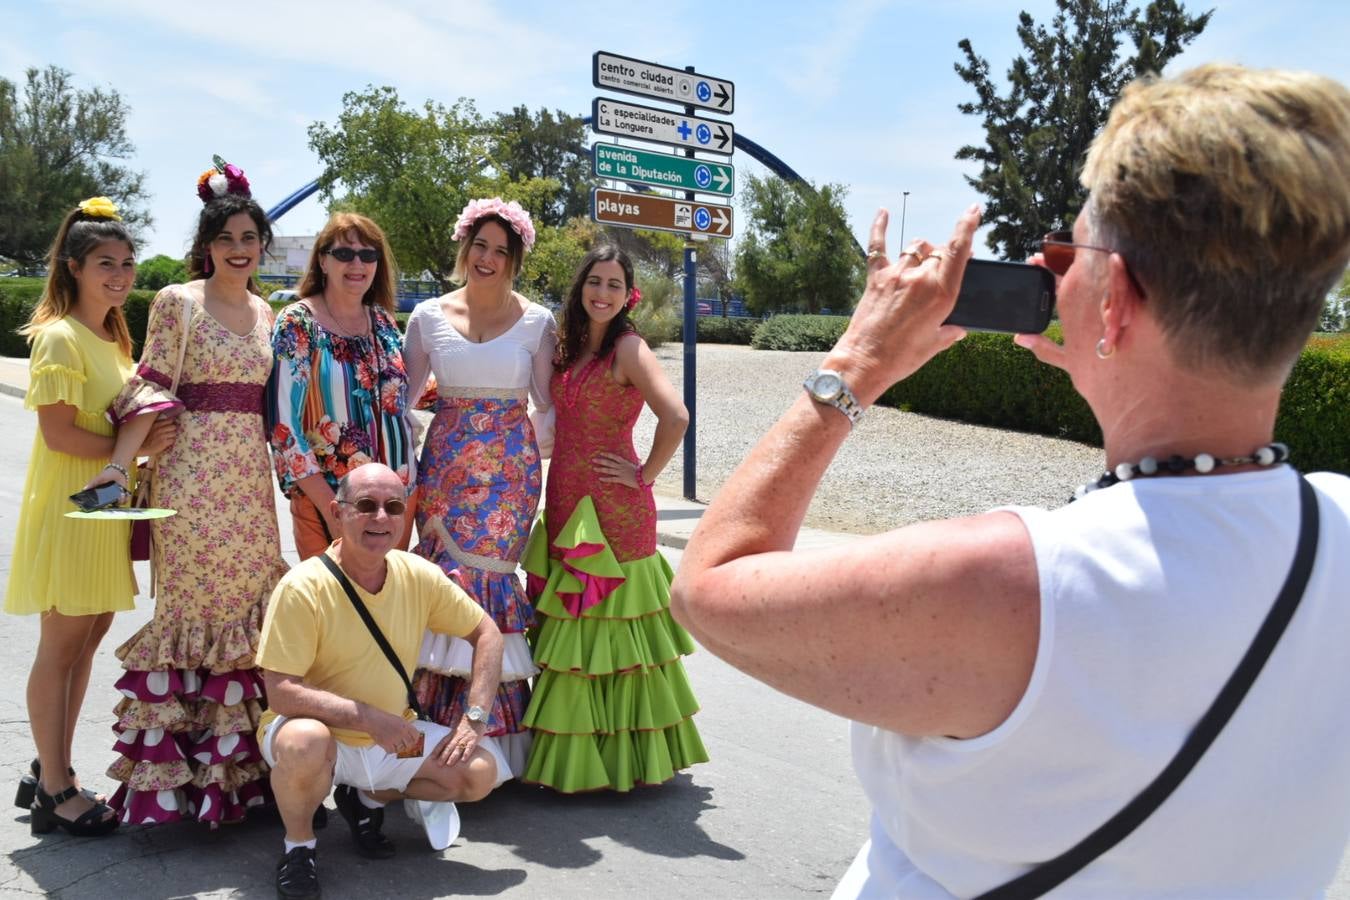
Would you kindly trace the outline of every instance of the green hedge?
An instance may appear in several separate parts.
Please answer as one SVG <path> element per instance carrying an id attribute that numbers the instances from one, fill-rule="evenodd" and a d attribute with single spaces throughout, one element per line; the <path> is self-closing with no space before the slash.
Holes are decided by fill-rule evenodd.
<path id="1" fill-rule="evenodd" d="M 887 391 L 878 402 L 892 407 L 968 422 L 1056 436 L 1101 446 L 1102 434 L 1089 408 L 1063 371 L 1038 362 L 1030 352 L 1016 346 L 1008 335 L 973 332 L 908 378 Z M 1314 335 L 1297 362 L 1285 387 L 1274 436 L 1290 446 L 1294 462 L 1301 470 L 1350 472 L 1350 335 Z M 833 346 L 849 321 L 844 317 L 777 315 L 761 323 L 752 342 L 754 348 L 824 352 Z M 1061 340 L 1058 322 L 1047 331 L 1049 338 Z"/>
<path id="2" fill-rule="evenodd" d="M 16 330 L 27 322 L 31 310 L 41 296 L 44 284 L 38 279 L 13 279 L 14 284 L 0 283 L 0 356 L 26 358 L 30 354 L 27 342 Z M 138 359 L 147 326 L 150 305 L 157 292 L 148 290 L 134 290 L 128 293 L 128 298 L 123 308 L 133 342 L 133 355 Z M 397 313 L 396 319 L 401 327 L 406 327 L 408 313 Z M 269 303 L 275 313 L 287 303 Z"/>
<path id="3" fill-rule="evenodd" d="M 844 316 L 828 316 L 787 314 L 774 316 L 762 322 L 755 332 L 751 344 L 756 349 L 799 351 L 827 351 L 835 344 L 847 326 L 849 319 Z"/>
<path id="4" fill-rule="evenodd" d="M 35 282 L 10 285 L 0 284 L 0 356 L 27 358 L 29 350 L 26 339 L 16 333 L 27 321 L 31 310 L 42 294 L 43 283 Z M 123 308 L 133 342 L 133 352 L 138 358 L 146 327 L 149 307 L 156 292 L 145 290 L 131 290 Z"/>
<path id="5" fill-rule="evenodd" d="M 701 343 L 713 343 L 747 345 L 751 344 L 757 328 L 763 321 L 755 318 L 708 316 L 699 316 L 697 320 L 697 340 Z M 683 341 L 683 323 L 679 322 L 676 326 L 673 341 Z"/>

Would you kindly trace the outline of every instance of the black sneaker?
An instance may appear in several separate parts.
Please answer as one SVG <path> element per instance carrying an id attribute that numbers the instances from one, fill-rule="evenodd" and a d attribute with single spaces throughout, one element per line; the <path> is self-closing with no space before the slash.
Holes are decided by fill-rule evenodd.
<path id="1" fill-rule="evenodd" d="M 316 849 L 301 846 L 295 848 L 283 856 L 277 867 L 276 888 L 279 900 L 316 900 L 321 897 L 321 893 L 316 866 Z"/>
<path id="2" fill-rule="evenodd" d="M 395 855 L 396 849 L 392 842 L 381 833 L 384 815 L 384 808 L 374 809 L 368 808 L 359 800 L 357 788 L 346 785 L 339 785 L 334 792 L 334 798 L 337 808 L 349 825 L 358 852 L 363 856 L 373 859 L 386 859 Z"/>

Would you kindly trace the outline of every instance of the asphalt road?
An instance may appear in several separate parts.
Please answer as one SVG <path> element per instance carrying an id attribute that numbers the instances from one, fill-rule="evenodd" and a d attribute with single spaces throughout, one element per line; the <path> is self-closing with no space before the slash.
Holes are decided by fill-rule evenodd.
<path id="1" fill-rule="evenodd" d="M 827 896 L 865 837 L 867 807 L 850 769 L 846 722 L 767 689 L 702 652 L 685 661 L 702 710 L 696 719 L 712 759 L 658 788 L 639 789 L 626 796 L 604 793 L 571 797 L 510 783 L 479 804 L 461 806 L 462 835 L 449 850 L 436 854 L 396 806 L 385 827 L 399 847 L 397 858 L 367 862 L 352 852 L 346 827 L 338 815 L 320 836 L 319 862 L 325 897 L 423 898 L 500 895 L 512 898 L 791 898 Z M 281 838 L 280 822 L 264 819 L 211 831 L 191 823 L 157 828 L 124 827 L 106 839 L 73 839 L 60 832 L 38 838 L 29 834 L 27 813 L 7 805 L 9 822 L 0 823 L 0 898 L 43 896 L 62 898 L 271 898 Z M 122 671 L 111 651 L 150 618 L 153 602 L 141 597 L 134 612 L 119 615 L 99 652 L 76 741 L 75 759 L 86 785 L 110 792 L 115 786 L 101 771 L 114 759 L 111 710 L 119 698 L 112 686 Z M 23 693 L 37 634 L 37 618 L 0 615 L 0 691 L 0 776 L 2 804 L 33 756 Z M 0 578 L 9 574 L 21 490 L 37 420 L 17 398 L 0 395 Z M 1350 853 L 1326 896 L 1332 900 L 1350 900 Z M 289 549 L 289 523 L 284 506 L 279 506 L 284 549 Z M 678 567 L 680 552 L 664 551 Z"/>
<path id="2" fill-rule="evenodd" d="M 566 898 L 792 898 L 828 895 L 865 836 L 867 807 L 851 774 L 845 721 L 797 703 L 752 681 L 704 652 L 686 661 L 702 710 L 696 719 L 712 759 L 661 787 L 571 797 L 510 783 L 481 803 L 461 806 L 462 836 L 444 853 L 431 852 L 419 830 L 396 808 L 387 819 L 386 830 L 400 848 L 397 858 L 369 862 L 353 854 L 345 824 L 338 815 L 320 836 L 319 862 L 325 897 L 435 898 L 455 895 Z M 59 831 L 44 837 L 30 836 L 27 813 L 6 804 L 0 831 L 0 897 L 47 896 L 62 898 L 273 897 L 273 870 L 281 850 L 281 825 L 273 819 L 210 831 L 190 823 L 156 828 L 124 827 L 106 839 L 73 839 Z M 150 618 L 152 601 L 141 597 L 134 612 L 119 615 L 99 652 L 76 741 L 75 760 L 86 785 L 111 793 L 115 785 L 101 771 L 114 759 L 111 711 L 119 698 L 113 686 L 121 671 L 112 650 Z M 0 694 L 0 799 L 5 804 L 33 754 L 23 692 L 37 635 L 37 618 L 0 615 L 0 682 L 10 686 Z M 8 576 L 22 485 L 37 419 L 15 397 L 0 398 L 0 575 Z M 680 552 L 668 551 L 677 566 Z"/>

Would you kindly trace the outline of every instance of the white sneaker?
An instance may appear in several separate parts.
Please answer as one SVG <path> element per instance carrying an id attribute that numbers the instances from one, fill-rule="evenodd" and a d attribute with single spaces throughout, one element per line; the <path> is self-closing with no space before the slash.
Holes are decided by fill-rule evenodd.
<path id="1" fill-rule="evenodd" d="M 449 848 L 460 833 L 460 819 L 455 804 L 451 802 L 440 802 L 404 799 L 404 809 L 408 817 L 422 825 L 432 848 L 439 851 Z"/>

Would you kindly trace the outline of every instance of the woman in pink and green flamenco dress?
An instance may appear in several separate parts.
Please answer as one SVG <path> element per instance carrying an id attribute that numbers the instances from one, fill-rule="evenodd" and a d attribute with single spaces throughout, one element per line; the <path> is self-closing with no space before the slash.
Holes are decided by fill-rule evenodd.
<path id="1" fill-rule="evenodd" d="M 565 793 L 603 789 L 629 791 L 634 785 L 666 782 L 676 771 L 709 759 L 692 718 L 698 707 L 680 658 L 695 650 L 691 639 L 667 610 L 673 571 L 656 547 L 656 514 L 652 483 L 674 454 L 687 427 L 688 413 L 651 350 L 637 333 L 628 315 L 640 298 L 629 256 L 613 246 L 601 246 L 588 253 L 568 294 L 550 388 L 556 411 L 556 433 L 542 521 L 534 530 L 523 561 L 539 624 L 534 645 L 535 662 L 541 669 L 525 719 L 535 736 L 522 780 L 543 784 Z M 658 418 L 652 445 L 644 463 L 635 453 L 631 433 L 645 403 Z"/>

